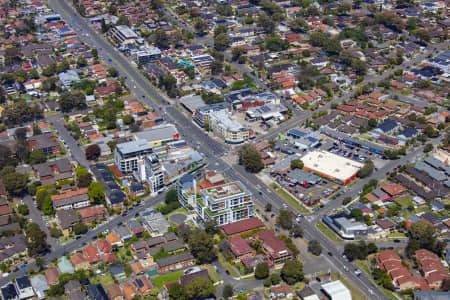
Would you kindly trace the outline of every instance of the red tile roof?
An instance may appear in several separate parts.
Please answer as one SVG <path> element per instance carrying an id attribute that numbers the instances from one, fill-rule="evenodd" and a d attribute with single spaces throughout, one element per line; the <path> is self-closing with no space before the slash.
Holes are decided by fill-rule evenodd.
<path id="1" fill-rule="evenodd" d="M 99 254 L 97 248 L 92 245 L 88 245 L 87 247 L 82 250 L 84 251 L 82 251 L 84 255 L 88 260 L 91 264 L 99 262 L 100 260 Z"/>
<path id="2" fill-rule="evenodd" d="M 222 226 L 222 229 L 226 235 L 232 235 L 241 233 L 249 231 L 255 229 L 259 228 L 264 227 L 264 226 L 263 222 L 258 218 L 255 217 L 236 222 Z"/>
<path id="3" fill-rule="evenodd" d="M 230 247 L 235 256 L 239 256 L 237 257 L 247 254 L 251 253 L 254 251 L 252 249 L 244 239 L 239 236 L 234 236 L 229 240 L 230 244 Z"/>
<path id="4" fill-rule="evenodd" d="M 407 191 L 407 189 L 403 186 L 399 184 L 391 184 L 393 185 L 388 185 L 381 187 L 382 190 L 388 194 L 392 196 L 400 195 L 401 194 Z"/>

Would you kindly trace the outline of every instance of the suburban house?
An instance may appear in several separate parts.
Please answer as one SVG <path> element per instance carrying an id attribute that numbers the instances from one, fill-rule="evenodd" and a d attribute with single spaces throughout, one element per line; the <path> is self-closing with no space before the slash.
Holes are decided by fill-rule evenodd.
<path id="1" fill-rule="evenodd" d="M 173 255 L 156 260 L 157 265 L 160 273 L 165 273 L 176 270 L 192 266 L 195 264 L 195 260 L 191 253 L 186 251 L 178 254 Z"/>
<path id="2" fill-rule="evenodd" d="M 87 247 L 82 250 L 84 256 L 86 257 L 90 264 L 95 264 L 99 262 L 100 262 L 101 259 L 97 249 L 96 247 L 92 245 L 88 245 Z"/>
<path id="3" fill-rule="evenodd" d="M 28 138 L 28 143 L 30 150 L 30 151 L 37 150 L 41 150 L 47 155 L 52 155 L 60 153 L 60 145 L 58 141 L 57 142 L 57 137 L 52 134 L 54 133 L 43 133 L 45 134 L 36 135 Z"/>
<path id="4" fill-rule="evenodd" d="M 69 208 L 71 209 L 62 210 L 58 210 L 56 213 L 56 222 L 60 227 L 62 230 L 64 236 L 68 236 L 69 234 L 72 230 L 72 228 L 75 224 L 79 223 L 80 219 L 76 212 L 73 209 Z"/>
<path id="5" fill-rule="evenodd" d="M 77 252 L 70 257 L 70 261 L 73 266 L 75 270 L 79 270 L 83 269 L 84 270 L 88 270 L 90 267 L 89 261 L 86 258 L 82 253 Z"/>
<path id="6" fill-rule="evenodd" d="M 224 225 L 221 227 L 224 232 L 227 236 L 231 236 L 243 234 L 259 228 L 263 228 L 264 224 L 259 218 L 255 217 L 251 217 L 251 218 Z"/>
<path id="7" fill-rule="evenodd" d="M 293 256 L 292 251 L 286 246 L 285 242 L 278 238 L 272 230 L 265 230 L 259 232 L 254 235 L 254 238 L 262 242 L 263 248 L 264 253 L 275 263 L 281 262 L 292 258 Z"/>
<path id="8" fill-rule="evenodd" d="M 66 157 L 62 159 L 58 159 L 53 161 L 49 161 L 44 163 L 38 164 L 33 165 L 33 168 L 35 177 L 40 180 L 43 186 L 47 185 L 54 184 L 60 180 L 69 179 L 73 178 L 73 171 L 70 162 Z"/>
<path id="9" fill-rule="evenodd" d="M 82 223 L 90 223 L 95 221 L 99 221 L 105 218 L 106 216 L 106 210 L 104 206 L 100 205 L 98 205 L 94 206 L 84 207 L 77 210 L 78 213 L 81 218 Z"/>
<path id="10" fill-rule="evenodd" d="M 33 288 L 29 279 L 26 275 L 22 277 L 16 278 L 16 280 L 14 284 L 16 288 L 19 299 L 26 299 L 35 296 L 35 294 Z"/>
<path id="11" fill-rule="evenodd" d="M 233 236 L 229 241 L 231 251 L 233 252 L 234 256 L 238 259 L 240 259 L 247 256 L 252 256 L 253 254 L 253 250 L 249 245 L 242 237 L 238 236 Z"/>

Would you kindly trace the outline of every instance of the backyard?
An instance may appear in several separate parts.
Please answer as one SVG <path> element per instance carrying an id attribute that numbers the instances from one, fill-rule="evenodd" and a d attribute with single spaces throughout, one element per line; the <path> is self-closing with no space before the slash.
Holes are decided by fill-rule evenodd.
<path id="1" fill-rule="evenodd" d="M 170 273 L 159 276 L 155 278 L 152 278 L 152 280 L 155 286 L 159 289 L 160 289 L 165 286 L 163 285 L 177 281 L 182 275 L 183 277 L 183 270 L 181 270 L 179 271 Z"/>
<path id="2" fill-rule="evenodd" d="M 106 288 L 107 287 L 115 283 L 112 275 L 109 273 L 108 273 L 104 275 L 98 275 L 90 279 L 91 284 L 99 284 L 99 283 Z"/>
<path id="3" fill-rule="evenodd" d="M 413 202 L 409 196 L 404 196 L 397 198 L 393 201 L 395 202 L 404 208 L 413 207 L 414 207 L 414 203 Z"/>

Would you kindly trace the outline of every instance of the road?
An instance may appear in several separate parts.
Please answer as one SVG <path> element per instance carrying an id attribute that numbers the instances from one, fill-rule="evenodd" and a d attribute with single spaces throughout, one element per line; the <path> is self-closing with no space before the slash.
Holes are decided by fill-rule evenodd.
<path id="1" fill-rule="evenodd" d="M 77 141 L 73 138 L 69 131 L 65 128 L 63 118 L 62 120 L 62 115 L 58 114 L 47 118 L 47 119 L 56 131 L 58 138 L 65 142 L 65 147 L 69 150 L 71 155 L 79 164 L 88 169 L 89 169 L 90 165 L 89 161 L 87 160 L 83 151 L 78 145 Z"/>
<path id="2" fill-rule="evenodd" d="M 29 195 L 26 195 L 23 199 L 23 203 L 27 205 L 29 209 L 29 213 L 28 217 L 30 220 L 30 222 L 33 222 L 39 225 L 40 229 L 46 233 L 47 237 L 47 241 L 49 245 L 50 245 L 52 249 L 57 249 L 59 245 L 58 244 L 57 240 L 55 238 L 51 237 L 47 226 L 44 221 L 41 213 L 39 209 L 35 206 L 35 202 L 33 198 Z"/>
<path id="3" fill-rule="evenodd" d="M 81 238 L 65 244 L 56 248 L 52 249 L 50 253 L 47 254 L 42 257 L 46 262 L 50 262 L 54 259 L 58 259 L 74 251 L 75 251 L 94 240 L 97 236 L 97 234 L 106 230 L 110 231 L 118 226 L 122 223 L 124 223 L 134 217 L 135 211 L 133 210 L 126 216 L 118 216 L 107 223 L 101 225 L 96 228 L 89 231 L 81 237 Z M 13 277 L 21 277 L 19 276 L 27 275 L 29 270 L 32 269 L 37 270 L 35 263 L 30 263 L 24 268 L 16 272 L 12 273 L 8 276 L 0 278 L 0 286 L 4 286 L 6 284 L 10 282 Z M 147 208 L 156 206 L 158 204 L 164 201 L 164 193 L 153 198 L 149 198 L 145 199 L 144 204 L 135 209 L 141 211 Z"/>
<path id="4" fill-rule="evenodd" d="M 92 47 L 97 48 L 100 56 L 105 59 L 112 58 L 111 64 L 119 71 L 120 76 L 126 77 L 126 83 L 138 97 L 142 97 L 146 103 L 165 118 L 169 119 L 177 125 L 181 133 L 191 141 L 195 141 L 202 149 L 209 161 L 211 167 L 216 169 L 232 180 L 241 180 L 255 196 L 256 200 L 264 204 L 269 202 L 273 204 L 275 210 L 279 210 L 284 202 L 278 195 L 269 189 L 264 190 L 260 196 L 258 187 L 266 186 L 256 177 L 246 172 L 241 165 L 228 166 L 221 158 L 225 149 L 223 145 L 208 137 L 201 129 L 196 126 L 174 107 L 165 106 L 170 102 L 143 77 L 129 61 L 93 30 L 89 26 L 85 20 L 78 15 L 66 2 L 55 0 L 49 0 L 50 5 L 70 24 L 74 20 L 76 29 L 82 32 L 79 37 L 84 40 Z M 342 258 L 332 243 L 326 238 L 310 223 L 304 222 L 304 229 L 306 237 L 318 239 L 326 252 L 330 252 L 335 255 L 325 258 L 338 269 L 343 270 L 343 265 L 349 265 Z M 355 285 L 360 287 L 366 295 L 370 287 L 376 294 L 368 297 L 372 299 L 388 299 L 385 295 L 375 286 L 367 276 L 358 277 L 349 272 L 347 276 Z M 61 256 L 61 251 L 49 254 L 50 259 Z M 295 118 L 290 126 L 300 124 L 304 121 L 302 117 L 299 121 Z M 327 210 L 339 205 L 340 200 L 329 202 L 333 203 Z M 387 72 L 375 80 L 381 80 L 388 76 L 389 72 Z M 121 218 L 116 219 L 109 226 L 117 225 Z M 280 131 L 287 130 L 283 128 L 271 133 L 277 135 Z M 94 235 L 90 232 L 87 238 L 83 238 L 84 242 Z M 364 179 L 358 184 L 362 185 L 370 179 Z M 305 119 L 313 113 L 307 112 Z M 328 109 L 328 104 L 320 109 Z M 342 99 L 349 95 L 343 95 Z M 347 193 L 338 199 L 342 199 Z M 155 202 L 152 198 L 149 202 Z M 80 241 L 75 248 L 79 247 Z M 391 167 L 396 164 L 392 162 Z"/>

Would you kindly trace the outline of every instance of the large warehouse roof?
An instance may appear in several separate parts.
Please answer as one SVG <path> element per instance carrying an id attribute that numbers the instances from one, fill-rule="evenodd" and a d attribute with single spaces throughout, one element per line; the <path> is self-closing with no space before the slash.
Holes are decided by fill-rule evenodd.
<path id="1" fill-rule="evenodd" d="M 333 300 L 352 300 L 352 297 L 350 291 L 341 281 L 337 280 L 322 285 L 322 288 L 329 297 Z"/>
<path id="2" fill-rule="evenodd" d="M 343 182 L 357 173 L 363 164 L 326 151 L 312 151 L 303 156 L 302 160 L 306 168 L 318 173 L 326 175 L 337 179 Z"/>

